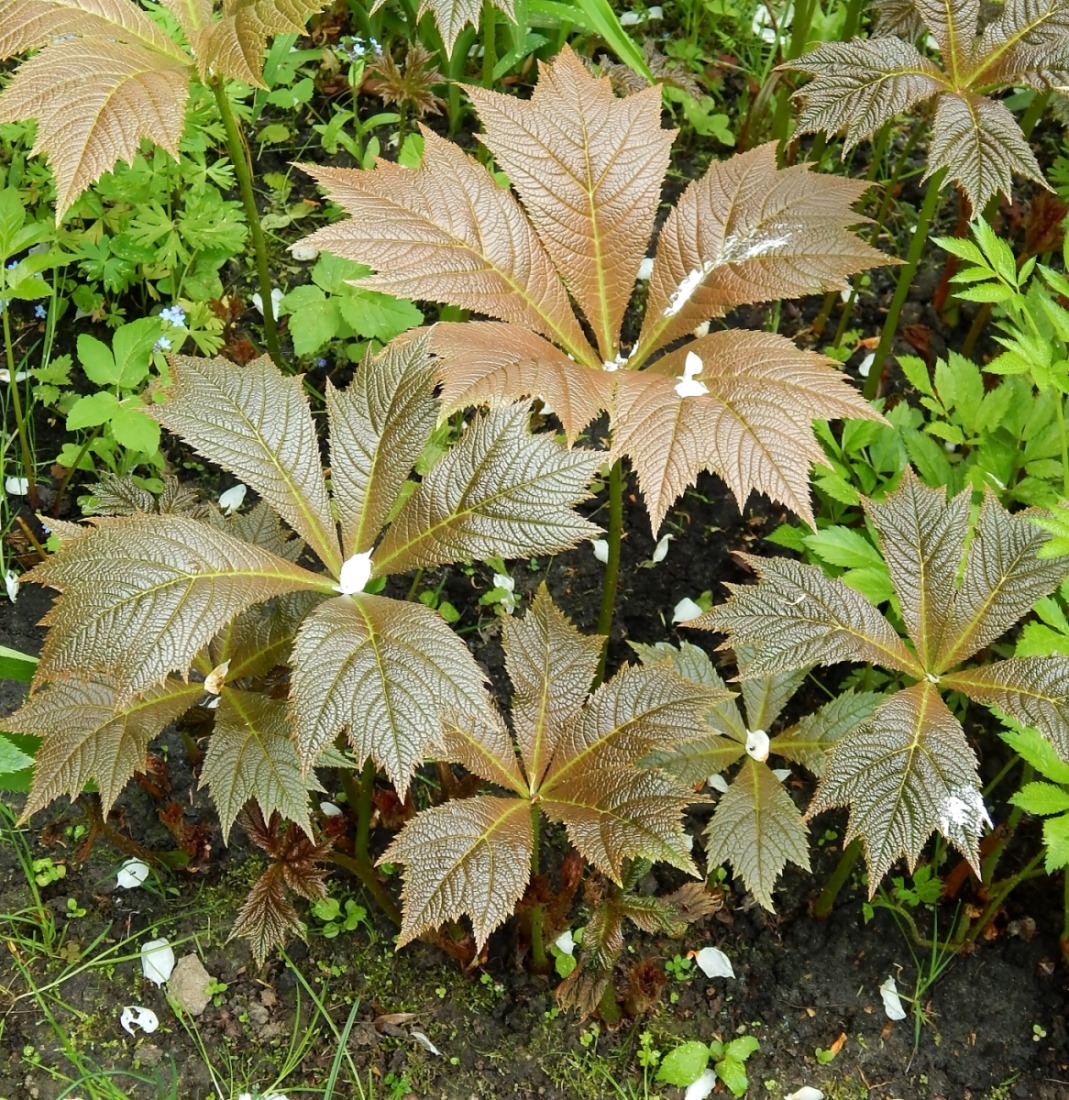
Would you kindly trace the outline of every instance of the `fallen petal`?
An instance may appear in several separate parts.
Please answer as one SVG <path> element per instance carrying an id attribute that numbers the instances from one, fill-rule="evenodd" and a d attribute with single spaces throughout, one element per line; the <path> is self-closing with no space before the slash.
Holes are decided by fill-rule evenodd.
<path id="1" fill-rule="evenodd" d="M 5 490 L 8 495 L 21 496 L 27 495 L 29 482 L 27 478 L 23 478 L 11 476 L 5 480 Z"/>
<path id="2" fill-rule="evenodd" d="M 608 542 L 603 539 L 596 539 L 591 541 L 592 550 L 596 559 L 603 564 L 607 564 L 609 552 Z"/>
<path id="3" fill-rule="evenodd" d="M 684 598 L 676 604 L 673 612 L 672 623 L 679 623 L 686 622 L 698 617 L 703 614 L 703 610 L 696 602 L 689 598 Z"/>
<path id="4" fill-rule="evenodd" d="M 709 1068 L 704 1071 L 692 1084 L 688 1086 L 684 1094 L 684 1100 L 703 1100 L 710 1095 L 716 1083 L 717 1077 L 715 1070 Z"/>
<path id="5" fill-rule="evenodd" d="M 658 541 L 653 552 L 651 560 L 655 563 L 659 563 L 664 561 L 668 552 L 670 542 L 674 536 L 671 534 L 667 534 Z"/>
<path id="6" fill-rule="evenodd" d="M 219 496 L 219 505 L 225 515 L 230 515 L 240 508 L 244 501 L 247 491 L 247 486 L 239 482 L 226 490 Z"/>
<path id="7" fill-rule="evenodd" d="M 570 956 L 574 955 L 576 944 L 570 929 L 560 935 L 554 942 L 554 946 L 563 953 Z"/>
<path id="8" fill-rule="evenodd" d="M 431 1041 L 424 1033 L 417 1031 L 412 1031 L 411 1034 L 416 1041 L 432 1054 L 440 1057 L 441 1053 Z"/>
<path id="9" fill-rule="evenodd" d="M 20 586 L 20 580 L 19 575 L 12 570 L 7 570 L 4 576 L 4 583 L 8 597 L 13 604 L 16 601 Z"/>
<path id="10" fill-rule="evenodd" d="M 342 809 L 334 803 L 327 801 L 320 801 L 320 809 L 323 814 L 328 817 L 335 817 L 343 815 Z"/>
<path id="11" fill-rule="evenodd" d="M 120 1016 L 120 1025 L 131 1035 L 135 1034 L 135 1027 L 147 1033 L 155 1032 L 159 1025 L 158 1017 L 152 1010 L 141 1006 L 124 1006 Z"/>
<path id="12" fill-rule="evenodd" d="M 880 987 L 881 994 L 885 1011 L 888 1018 L 893 1021 L 897 1021 L 906 1019 L 907 1014 L 903 1006 L 893 977 L 889 977 Z"/>
<path id="13" fill-rule="evenodd" d="M 723 775 L 718 773 L 709 777 L 707 783 L 711 788 L 721 793 L 726 793 L 729 788 L 729 784 Z"/>
<path id="14" fill-rule="evenodd" d="M 721 977 L 735 979 L 735 974 L 731 962 L 727 955 L 719 949 L 714 947 L 706 947 L 693 954 L 696 963 L 706 976 L 710 978 Z"/>
<path id="15" fill-rule="evenodd" d="M 163 985 L 169 978 L 175 966 L 175 955 L 166 937 L 146 942 L 141 949 L 141 962 L 144 976 L 159 986 Z"/>
<path id="16" fill-rule="evenodd" d="M 785 1100 L 824 1100 L 824 1093 L 819 1089 L 809 1086 L 804 1086 L 783 1099 Z"/>
<path id="17" fill-rule="evenodd" d="M 138 858 L 130 858 L 125 861 L 117 873 L 117 886 L 124 889 L 130 889 L 138 887 L 149 877 L 150 869 L 148 865 Z"/>
<path id="18" fill-rule="evenodd" d="M 767 760 L 769 754 L 770 740 L 767 734 L 764 730 L 747 731 L 745 751 L 750 757 L 759 762 L 763 762 Z"/>

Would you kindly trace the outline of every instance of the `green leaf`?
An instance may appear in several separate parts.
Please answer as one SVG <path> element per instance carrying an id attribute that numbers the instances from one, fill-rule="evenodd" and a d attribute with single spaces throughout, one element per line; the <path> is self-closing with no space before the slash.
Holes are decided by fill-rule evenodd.
<path id="1" fill-rule="evenodd" d="M 0 645 L 0 679 L 27 682 L 31 682 L 39 659 L 6 646 Z"/>
<path id="2" fill-rule="evenodd" d="M 678 1087 L 686 1087 L 695 1082 L 706 1069 L 710 1056 L 710 1049 L 706 1044 L 696 1040 L 692 1040 L 682 1044 L 674 1049 L 662 1060 L 655 1078 Z"/>
<path id="3" fill-rule="evenodd" d="M 160 425 L 137 406 L 120 405 L 111 418 L 110 425 L 113 436 L 120 445 L 132 451 L 153 454 L 159 450 L 160 442 Z"/>
<path id="4" fill-rule="evenodd" d="M 1010 798 L 1012 804 L 1035 816 L 1048 816 L 1069 811 L 1069 791 L 1049 783 L 1041 782 L 1031 782 L 1024 786 Z"/>
<path id="5" fill-rule="evenodd" d="M 883 567 L 883 560 L 878 551 L 862 533 L 852 528 L 835 526 L 825 528 L 814 534 L 805 536 L 802 540 L 807 547 L 825 561 L 832 565 L 844 568 L 863 568 L 871 566 Z"/>
<path id="6" fill-rule="evenodd" d="M 745 1066 L 743 1062 L 730 1055 L 726 1056 L 714 1064 L 717 1075 L 725 1084 L 735 1097 L 740 1097 L 747 1091 L 748 1083 Z"/>
<path id="7" fill-rule="evenodd" d="M 1058 755 L 1050 741 L 1031 726 L 1018 726 L 1002 732 L 1001 737 L 1023 760 L 1034 768 L 1045 778 L 1060 784 L 1069 785 L 1069 762 L 1063 761 Z"/>
<path id="8" fill-rule="evenodd" d="M 0 783 L 6 778 L 11 776 L 15 773 L 30 768 L 34 762 L 33 757 L 25 753 L 19 748 L 4 734 L 0 732 Z"/>
<path id="9" fill-rule="evenodd" d="M 1045 819 L 1043 827 L 1044 843 L 1046 848 L 1045 865 L 1046 872 L 1050 874 L 1059 869 L 1069 866 L 1069 814 Z"/>
<path id="10" fill-rule="evenodd" d="M 119 401 L 112 392 L 103 391 L 78 398 L 67 414 L 66 427 L 69 432 L 84 428 L 100 426 L 108 422 L 115 414 L 119 407 Z"/>
<path id="11" fill-rule="evenodd" d="M 339 299 L 338 306 L 342 317 L 358 336 L 387 343 L 400 334 L 421 324 L 424 318 L 423 313 L 408 300 L 369 290 L 353 289 L 349 294 Z"/>

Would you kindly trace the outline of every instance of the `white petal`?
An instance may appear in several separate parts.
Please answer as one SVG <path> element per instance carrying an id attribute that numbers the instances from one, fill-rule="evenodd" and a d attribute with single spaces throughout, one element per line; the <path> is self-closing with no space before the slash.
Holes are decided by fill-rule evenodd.
<path id="1" fill-rule="evenodd" d="M 685 845 L 692 853 L 694 849 L 694 836 L 688 833 L 683 833 L 683 840 Z"/>
<path id="2" fill-rule="evenodd" d="M 894 977 L 890 977 L 880 986 L 880 990 L 886 1015 L 892 1021 L 904 1020 L 907 1015 L 897 991 Z"/>
<path id="3" fill-rule="evenodd" d="M 689 598 L 684 598 L 677 603 L 674 609 L 672 619 L 672 623 L 681 623 L 689 621 L 698 617 L 703 614 L 703 610 L 696 602 Z"/>
<path id="4" fill-rule="evenodd" d="M 648 9 L 647 16 L 650 21 L 663 20 L 663 8 L 660 6 L 653 6 Z"/>
<path id="5" fill-rule="evenodd" d="M 150 875 L 150 867 L 141 860 L 136 858 L 130 858 L 125 861 L 117 873 L 117 886 L 124 889 L 132 889 L 140 886 Z"/>
<path id="6" fill-rule="evenodd" d="M 727 955 L 716 947 L 704 947 L 694 955 L 695 962 L 708 978 L 722 977 L 735 979 L 735 975 L 731 962 Z"/>
<path id="7" fill-rule="evenodd" d="M 637 274 L 638 281 L 647 281 L 651 276 L 654 264 L 654 258 L 649 256 L 644 258 L 640 263 Z"/>
<path id="8" fill-rule="evenodd" d="M 25 477 L 21 478 L 12 476 L 5 480 L 5 492 L 10 495 L 23 496 L 27 495 L 29 482 Z"/>
<path id="9" fill-rule="evenodd" d="M 809 1086 L 804 1086 L 783 1099 L 785 1100 L 824 1100 L 824 1093 L 819 1089 Z"/>
<path id="10" fill-rule="evenodd" d="M 239 482 L 222 493 L 219 498 L 219 505 L 226 515 L 231 515 L 242 506 L 247 492 L 247 486 Z"/>
<path id="11" fill-rule="evenodd" d="M 603 539 L 596 539 L 591 541 L 592 550 L 596 559 L 603 564 L 607 564 L 609 552 L 608 542 Z"/>
<path id="12" fill-rule="evenodd" d="M 147 1033 L 155 1032 L 159 1025 L 158 1017 L 152 1010 L 141 1006 L 125 1006 L 122 1011 L 120 1017 L 121 1026 L 131 1035 L 135 1034 L 135 1027 Z"/>
<path id="13" fill-rule="evenodd" d="M 839 294 L 841 300 L 844 304 L 849 302 L 852 294 L 852 286 L 847 282 L 840 291 Z"/>
<path id="14" fill-rule="evenodd" d="M 514 592 L 515 586 L 515 580 L 506 574 L 494 573 L 493 580 L 494 587 L 503 589 L 508 592 Z"/>
<path id="15" fill-rule="evenodd" d="M 576 946 L 572 932 L 569 928 L 554 941 L 554 946 L 563 953 L 572 957 Z"/>
<path id="16" fill-rule="evenodd" d="M 371 577 L 373 566 L 371 552 L 367 552 L 355 554 L 344 563 L 341 570 L 338 584 L 334 589 L 345 595 L 355 594 L 363 591 Z"/>
<path id="17" fill-rule="evenodd" d="M 20 586 L 20 580 L 19 575 L 12 570 L 8 570 L 4 576 L 4 582 L 8 597 L 13 604 L 16 601 Z"/>
<path id="18" fill-rule="evenodd" d="M 710 1068 L 704 1071 L 692 1084 L 688 1086 L 684 1094 L 684 1100 L 703 1100 L 711 1094 L 717 1079 L 716 1071 Z"/>
<path id="19" fill-rule="evenodd" d="M 729 788 L 728 782 L 722 774 L 715 774 L 708 778 L 707 783 L 711 788 L 725 794 Z"/>
<path id="20" fill-rule="evenodd" d="M 141 963 L 144 976 L 159 986 L 165 983 L 169 978 L 175 966 L 175 955 L 166 937 L 144 943 L 141 949 Z"/>
<path id="21" fill-rule="evenodd" d="M 693 329 L 693 335 L 697 338 L 701 338 L 709 334 L 710 326 L 710 322 L 707 320 L 701 323 Z"/>
<path id="22" fill-rule="evenodd" d="M 748 731 L 747 733 L 745 750 L 750 757 L 759 762 L 768 760 L 770 740 L 765 730 Z"/>
<path id="23" fill-rule="evenodd" d="M 311 262 L 317 259 L 319 255 L 319 250 L 315 247 L 304 244 L 299 244 L 291 247 L 290 250 L 294 259 L 300 262 Z"/>
<path id="24" fill-rule="evenodd" d="M 204 681 L 204 690 L 213 695 L 219 695 L 225 685 L 227 675 L 230 665 L 230 659 L 215 667 L 209 674 Z"/>
<path id="25" fill-rule="evenodd" d="M 708 388 L 699 380 L 691 378 L 682 378 L 674 387 L 675 391 L 681 398 L 702 396 L 708 393 Z"/>
<path id="26" fill-rule="evenodd" d="M 875 352 L 868 352 L 860 363 L 858 367 L 859 374 L 863 379 L 868 377 L 875 358 Z"/>
<path id="27" fill-rule="evenodd" d="M 441 1056 L 441 1052 L 424 1033 L 417 1031 L 412 1031 L 411 1034 L 415 1040 L 433 1055 Z"/>
<path id="28" fill-rule="evenodd" d="M 659 563 L 664 561 L 667 555 L 670 541 L 674 536 L 671 534 L 667 534 L 658 541 L 653 552 L 651 560 L 655 563 Z"/>
<path id="29" fill-rule="evenodd" d="M 6 368 L 0 368 L 0 383 L 9 384 L 11 380 L 11 376 L 10 371 Z M 20 383 L 26 380 L 29 376 L 29 372 L 24 371 L 20 371 L 15 373 L 15 382 Z"/>
<path id="30" fill-rule="evenodd" d="M 773 769 L 773 775 L 782 782 L 784 782 L 791 776 L 791 770 L 788 768 L 783 768 L 779 769 Z"/>
<path id="31" fill-rule="evenodd" d="M 335 817 L 343 815 L 342 809 L 334 803 L 327 801 L 321 801 L 319 805 L 322 813 L 328 817 Z"/>
<path id="32" fill-rule="evenodd" d="M 683 377 L 688 379 L 693 378 L 701 374 L 703 370 L 703 361 L 695 352 L 688 352 L 685 358 Z"/>
<path id="33" fill-rule="evenodd" d="M 637 12 L 633 11 L 629 11 L 621 14 L 619 17 L 619 24 L 623 27 L 634 26 L 644 21 L 644 16 Z"/>

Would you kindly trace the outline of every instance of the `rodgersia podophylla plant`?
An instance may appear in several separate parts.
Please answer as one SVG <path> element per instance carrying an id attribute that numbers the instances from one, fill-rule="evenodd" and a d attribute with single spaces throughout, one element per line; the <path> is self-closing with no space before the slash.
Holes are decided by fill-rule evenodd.
<path id="1" fill-rule="evenodd" d="M 42 737 L 24 818 L 62 794 L 76 795 L 93 779 L 106 813 L 162 726 L 207 698 L 217 707 L 203 772 L 226 834 L 241 808 L 252 801 L 266 820 L 276 813 L 312 835 L 306 800 L 315 767 L 344 732 L 358 761 L 374 760 L 403 796 L 416 766 L 441 748 L 442 721 L 470 732 L 496 723 L 480 670 L 465 645 L 430 607 L 370 592 L 378 578 L 463 559 L 555 553 L 598 531 L 575 512 L 601 456 L 529 434 L 527 405 L 504 406 L 475 417 L 456 445 L 414 485 L 408 477 L 431 437 L 439 411 L 433 392 L 436 369 L 421 338 L 366 359 L 348 390 L 326 389 L 331 470 L 328 494 L 316 433 L 300 378 L 285 378 L 266 356 L 242 368 L 226 361 L 174 356 L 167 402 L 152 406 L 152 414 L 205 457 L 231 470 L 262 497 L 253 510 L 225 517 L 216 508 L 196 519 L 175 493 L 162 514 L 131 496 L 128 515 L 97 518 L 86 528 L 61 524 L 62 547 L 28 576 L 59 590 L 31 696 L 4 728 Z M 288 668 L 290 700 L 263 690 L 268 673 L 276 687 Z M 312 553 L 322 571 L 300 564 Z M 293 847 L 275 836 L 279 852 Z M 110 493 L 113 512 L 123 503 Z"/>
<path id="2" fill-rule="evenodd" d="M 382 161 L 370 171 L 305 166 L 350 216 L 301 242 L 367 264 L 378 273 L 364 284 L 406 297 L 455 304 L 497 320 L 436 325 L 431 346 L 439 354 L 445 410 L 540 395 L 556 412 L 571 440 L 605 408 L 611 415 L 613 454 L 627 456 L 635 469 L 655 529 L 677 496 L 706 468 L 721 474 L 741 502 L 753 490 L 764 491 L 810 521 L 809 466 L 823 455 L 810 430 L 812 417 L 877 417 L 826 359 L 771 333 L 730 330 L 713 332 L 676 345 L 698 327 L 740 305 L 842 287 L 845 275 L 887 260 L 847 230 L 862 219 L 851 208 L 865 184 L 796 167 L 779 170 L 771 144 L 717 164 L 685 190 L 659 234 L 640 333 L 629 348 L 623 344 L 623 323 L 654 227 L 674 132 L 660 127 L 661 95 L 657 87 L 620 99 L 567 49 L 545 66 L 529 101 L 473 87 L 468 90 L 484 125 L 482 139 L 515 190 L 501 188 L 486 168 L 428 129 L 422 166 L 415 170 Z"/>
<path id="3" fill-rule="evenodd" d="M 808 815 L 836 806 L 850 807 L 847 841 L 859 837 L 867 854 L 871 892 L 898 856 L 913 866 L 929 836 L 938 831 L 978 870 L 978 841 L 988 818 L 978 778 L 976 756 L 959 721 L 942 697 L 949 691 L 1000 710 L 1015 720 L 1038 729 L 1062 758 L 1069 761 L 1069 656 L 1037 656 L 967 664 L 1060 584 L 1069 568 L 1067 558 L 1036 558 L 1048 536 L 1025 515 L 1011 515 L 988 493 L 972 525 L 968 490 L 947 501 L 943 492 L 923 486 L 909 469 L 899 487 L 882 503 L 867 501 L 865 511 L 878 536 L 909 641 L 903 640 L 888 620 L 862 594 L 817 567 L 786 559 L 749 558 L 760 579 L 758 584 L 732 587 L 732 598 L 687 625 L 727 633 L 731 647 L 751 653 L 742 671 L 747 678 L 816 665 L 858 660 L 892 670 L 911 683 L 886 697 L 870 716 L 834 744 Z"/>

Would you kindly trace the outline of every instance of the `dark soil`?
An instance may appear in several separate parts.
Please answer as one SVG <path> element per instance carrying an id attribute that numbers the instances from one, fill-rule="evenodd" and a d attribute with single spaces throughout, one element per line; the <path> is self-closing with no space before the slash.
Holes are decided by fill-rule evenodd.
<path id="1" fill-rule="evenodd" d="M 814 877 L 789 871 L 777 893 L 778 915 L 767 914 L 739 889 L 728 891 L 724 910 L 692 928 L 681 942 L 636 934 L 615 977 L 622 995 L 633 965 L 647 958 L 658 968 L 708 944 L 718 945 L 733 959 L 736 980 L 669 977 L 651 1014 L 614 1032 L 555 1010 L 554 980 L 531 977 L 514 965 L 510 932 L 494 937 L 485 967 L 466 976 L 440 952 L 419 942 L 394 955 L 384 923 L 326 940 L 310 913 L 311 937 L 259 970 L 243 942 L 225 943 L 230 924 L 260 866 L 238 829 L 225 849 L 176 733 L 152 749 L 167 754 L 168 801 L 210 830 L 211 856 L 196 873 L 163 871 L 154 889 L 118 890 L 114 872 L 126 855 L 100 840 L 86 853 L 79 851 L 82 812 L 59 804 L 37 816 L 24 833 L 34 853 L 65 865 L 67 877 L 40 891 L 58 934 L 49 952 L 30 924 L 6 924 L 3 934 L 22 938 L 0 958 L 0 1099 L 57 1098 L 77 1075 L 45 1013 L 50 1013 L 86 1066 L 136 1075 L 114 1079 L 132 1098 L 236 1096 L 254 1084 L 266 1089 L 278 1073 L 293 1034 L 314 1026 L 314 1040 L 298 1068 L 278 1086 L 291 1098 L 322 1090 L 338 1045 L 321 1018 L 314 1021 L 304 980 L 316 990 L 339 1031 L 356 1003 L 349 1053 L 381 1097 L 585 1100 L 616 1095 L 612 1081 L 635 1096 L 678 1097 L 681 1091 L 652 1082 L 644 1095 L 636 1052 L 643 1029 L 664 1053 L 677 1041 L 754 1034 L 762 1047 L 749 1061 L 750 1095 L 781 1097 L 808 1083 L 831 1097 L 913 1100 L 1018 1097 L 1053 1100 L 1069 1097 L 1066 972 L 1059 960 L 1060 880 L 1015 895 L 990 940 L 958 959 L 920 999 L 926 1019 L 915 1050 L 913 1018 L 892 1025 L 885 1016 L 878 987 L 891 974 L 909 995 L 918 976 L 909 946 L 884 911 L 863 924 L 860 883 L 851 883 L 830 919 L 820 924 L 807 916 L 807 901 L 838 859 L 843 821 L 828 817 L 815 824 Z M 748 549 L 779 520 L 763 505 L 740 518 L 716 480 L 708 476 L 682 499 L 669 524 L 680 536 L 657 568 L 640 568 L 655 545 L 637 499 L 630 500 L 614 660 L 627 659 L 626 639 L 654 641 L 672 637 L 671 612 L 677 600 L 746 576 L 731 552 Z M 226 986 L 198 1019 L 180 1021 L 163 992 L 140 977 L 138 943 L 161 934 L 173 941 L 178 956 L 196 950 L 211 975 Z M 529 570 L 517 570 L 518 587 L 530 591 L 544 578 L 563 608 L 585 629 L 592 629 L 603 570 L 585 547 Z M 158 819 L 162 801 L 132 782 L 111 817 L 117 830 L 156 850 L 172 849 L 175 841 Z M 35 623 L 48 605 L 48 595 L 27 584 L 15 605 L 0 610 L 0 642 L 34 652 L 42 636 Z M 9 834 L 0 848 L 0 913 L 26 912 L 32 897 Z M 476 623 L 468 610 L 466 638 L 500 685 L 501 661 L 493 618 Z M 145 1005 L 159 1014 L 160 1030 L 131 1039 L 118 1025 L 123 1004 Z M 443 593 L 470 610 L 490 578 L 448 573 Z M 356 883 L 334 878 L 332 896 L 364 900 Z M 678 884 L 674 872 L 645 880 L 642 887 L 666 892 Z M 424 1032 L 443 1054 L 435 1058 L 410 1037 L 411 1028 Z M 3 684 L 0 707 L 16 706 L 19 688 Z M 939 928 L 947 934 L 955 908 L 942 906 Z M 396 1011 L 416 1014 L 398 1025 L 380 1018 Z M 836 1049 L 834 1060 L 820 1065 L 816 1052 Z M 68 897 L 87 912 L 69 916 Z M 348 1083 L 336 1095 L 359 1095 Z"/>

